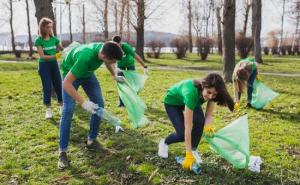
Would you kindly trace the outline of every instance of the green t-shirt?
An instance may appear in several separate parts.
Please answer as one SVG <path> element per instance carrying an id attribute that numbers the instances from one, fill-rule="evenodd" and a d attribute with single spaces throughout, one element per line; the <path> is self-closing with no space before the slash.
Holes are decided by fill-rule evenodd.
<path id="1" fill-rule="evenodd" d="M 134 50 L 128 43 L 124 42 L 122 44 L 121 42 L 121 47 L 124 53 L 122 58 L 121 60 L 117 60 L 117 67 L 122 68 L 124 68 L 134 66 L 134 60 L 135 52 Z"/>
<path id="2" fill-rule="evenodd" d="M 59 40 L 54 36 L 50 37 L 48 40 L 44 40 L 41 36 L 38 36 L 35 41 L 35 44 L 33 44 L 37 47 L 42 47 L 44 54 L 45 55 L 55 55 L 56 53 L 56 47 L 58 43 L 59 45 Z M 52 61 L 50 62 L 56 61 L 55 59 L 45 60 L 41 58 L 39 58 L 38 61 L 41 62 Z"/>
<path id="3" fill-rule="evenodd" d="M 184 80 L 172 86 L 167 92 L 164 98 L 164 103 L 171 105 L 185 105 L 192 110 L 202 105 L 205 101 L 203 98 L 201 92 L 199 95 L 199 91 L 198 89 L 194 84 L 193 80 Z"/>
<path id="4" fill-rule="evenodd" d="M 77 47 L 74 48 L 68 52 L 61 65 L 61 70 L 64 77 L 66 76 L 69 71 L 71 71 L 73 75 L 77 78 L 87 78 L 93 75 L 95 70 L 99 68 L 102 65 L 103 61 L 98 58 L 98 54 L 100 50 L 103 46 L 103 43 L 90 43 L 92 44 L 81 45 Z"/>
<path id="5" fill-rule="evenodd" d="M 241 68 L 246 69 L 249 73 L 253 73 L 253 71 L 257 70 L 257 66 L 256 61 L 254 58 L 245 58 L 247 59 L 243 59 L 238 62 L 235 67 L 233 72 L 233 76 L 232 77 L 233 81 L 237 80 L 237 71 Z"/>

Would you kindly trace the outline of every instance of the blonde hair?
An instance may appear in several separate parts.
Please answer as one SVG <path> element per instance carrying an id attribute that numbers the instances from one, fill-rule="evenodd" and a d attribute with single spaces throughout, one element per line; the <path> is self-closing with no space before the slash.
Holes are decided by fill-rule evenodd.
<path id="1" fill-rule="evenodd" d="M 43 38 L 45 38 L 47 35 L 48 34 L 51 36 L 55 35 L 53 34 L 53 30 L 52 28 L 51 33 L 46 32 L 45 30 L 45 26 L 46 26 L 51 23 L 53 24 L 53 21 L 50 19 L 46 17 L 44 17 L 40 20 L 39 25 L 38 34 Z"/>

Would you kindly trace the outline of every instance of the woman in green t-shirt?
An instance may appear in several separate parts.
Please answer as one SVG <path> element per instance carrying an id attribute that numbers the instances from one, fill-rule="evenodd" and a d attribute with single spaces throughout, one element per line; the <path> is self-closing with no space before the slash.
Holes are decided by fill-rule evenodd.
<path id="1" fill-rule="evenodd" d="M 148 67 L 140 56 L 136 53 L 135 52 L 132 46 L 126 42 L 122 42 L 122 38 L 118 35 L 116 35 L 112 37 L 112 41 L 116 42 L 121 48 L 123 52 L 123 56 L 122 59 L 117 61 L 117 74 L 120 76 L 124 76 L 123 71 L 135 71 L 135 60 L 139 62 L 142 66 L 144 69 L 144 74 L 147 75 L 148 75 Z M 119 98 L 119 107 L 123 107 L 124 105 L 120 97 Z"/>
<path id="2" fill-rule="evenodd" d="M 259 79 L 258 71 L 258 67 L 256 62 L 255 59 L 251 58 L 247 58 L 238 62 L 235 67 L 234 70 L 232 78 L 233 84 L 233 89 L 235 105 L 235 109 L 239 109 L 240 107 L 240 98 L 242 93 L 246 88 L 247 86 L 247 107 L 251 107 L 252 94 L 254 81 L 255 79 Z"/>
<path id="3" fill-rule="evenodd" d="M 41 78 L 43 89 L 43 102 L 46 107 L 46 112 L 45 116 L 47 119 L 53 116 L 51 109 L 51 98 L 52 84 L 54 88 L 57 96 L 58 101 L 62 106 L 62 82 L 57 60 L 62 54 L 56 50 L 64 50 L 60 43 L 58 39 L 53 35 L 53 21 L 45 17 L 40 20 L 39 25 L 39 36 L 36 38 L 35 43 L 39 57 L 38 61 L 39 63 L 39 69 L 38 71 Z"/>
<path id="4" fill-rule="evenodd" d="M 185 141 L 186 157 L 182 164 L 183 169 L 191 170 L 193 162 L 201 162 L 197 149 L 199 143 L 203 132 L 203 127 L 206 133 L 210 133 L 215 132 L 212 126 L 213 112 L 215 101 L 218 105 L 227 106 L 232 112 L 234 108 L 234 103 L 226 88 L 225 84 L 221 76 L 215 73 L 211 73 L 201 80 L 184 80 L 172 86 L 167 92 L 164 98 L 164 103 L 166 111 L 175 129 L 175 132 L 171 134 L 164 139 L 160 140 L 159 144 L 158 155 L 164 158 L 168 158 L 168 145 L 178 142 Z M 204 115 L 201 106 L 201 105 L 207 102 L 205 117 Z"/>

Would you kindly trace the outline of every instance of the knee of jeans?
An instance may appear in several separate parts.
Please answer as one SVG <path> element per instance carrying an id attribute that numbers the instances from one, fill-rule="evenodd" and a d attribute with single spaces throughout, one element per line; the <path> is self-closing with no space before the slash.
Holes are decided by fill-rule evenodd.
<path id="1" fill-rule="evenodd" d="M 184 141 L 184 133 L 177 133 L 177 136 L 179 140 Z"/>
<path id="2" fill-rule="evenodd" d="M 72 113 L 74 110 L 75 106 L 76 105 L 72 103 L 70 104 L 65 104 L 64 102 L 63 107 L 63 112 Z"/>

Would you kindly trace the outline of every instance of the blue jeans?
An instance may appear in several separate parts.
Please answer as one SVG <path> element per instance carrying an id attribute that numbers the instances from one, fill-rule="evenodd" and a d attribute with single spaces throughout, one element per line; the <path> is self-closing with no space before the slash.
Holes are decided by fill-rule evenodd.
<path id="1" fill-rule="evenodd" d="M 75 106 L 75 101 L 64 89 L 63 92 L 63 105 L 62 116 L 60 122 L 60 151 L 67 151 L 70 135 L 71 122 Z M 83 89 L 91 101 L 100 106 L 98 107 L 104 107 L 104 103 L 100 86 L 98 81 L 95 75 L 92 76 L 88 78 L 76 79 L 73 83 L 74 88 L 77 90 L 81 84 Z M 101 119 L 95 114 L 92 114 L 90 120 L 90 129 L 88 134 L 88 138 L 91 139 L 96 139 L 99 129 Z"/>
<path id="2" fill-rule="evenodd" d="M 253 86 L 255 80 L 257 75 L 257 71 L 255 68 L 251 74 L 247 82 L 247 102 L 250 103 L 251 103 L 252 98 Z"/>
<path id="3" fill-rule="evenodd" d="M 41 78 L 43 89 L 43 103 L 48 106 L 51 105 L 51 99 L 52 83 L 55 90 L 57 97 L 58 102 L 62 102 L 62 82 L 60 73 L 57 62 L 39 62 L 39 67 L 38 71 Z"/>
<path id="4" fill-rule="evenodd" d="M 174 127 L 176 132 L 173 133 L 168 136 L 165 140 L 165 142 L 167 145 L 178 142 L 183 142 L 185 137 L 184 115 L 184 113 L 183 115 L 184 107 L 185 106 L 177 106 L 165 104 L 165 108 L 168 115 Z M 192 148 L 193 150 L 197 149 L 198 146 L 202 135 L 205 121 L 205 118 L 202 110 L 201 107 L 197 107 L 193 112 L 193 127 L 191 133 L 191 142 Z"/>
<path id="5" fill-rule="evenodd" d="M 122 71 L 129 70 L 135 71 L 135 66 L 129 66 L 124 68 L 120 67 L 118 68 L 122 70 L 124 70 Z M 124 105 L 120 97 L 119 98 L 119 106 L 124 106 Z M 118 74 L 116 75 L 120 76 L 124 76 L 123 72 L 118 72 Z"/>

